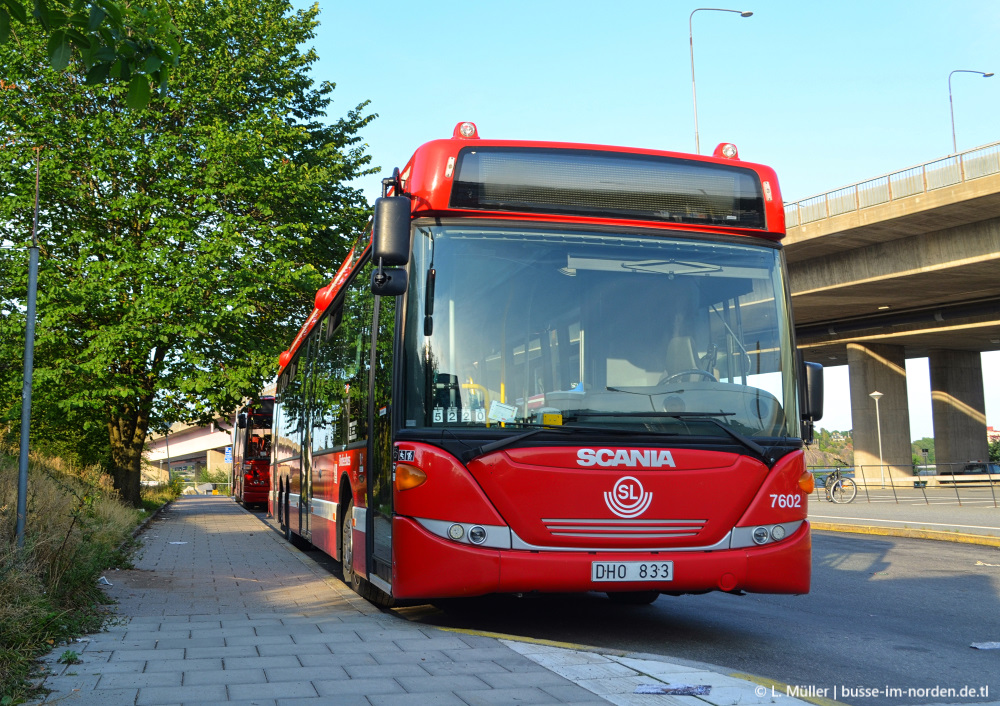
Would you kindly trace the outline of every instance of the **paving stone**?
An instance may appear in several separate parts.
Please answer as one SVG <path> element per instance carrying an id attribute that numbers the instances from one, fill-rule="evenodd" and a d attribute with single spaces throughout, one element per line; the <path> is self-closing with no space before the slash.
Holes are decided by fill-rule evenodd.
<path id="1" fill-rule="evenodd" d="M 232 657 L 224 659 L 226 669 L 235 669 L 252 668 L 269 669 L 294 668 L 302 666 L 296 656 L 292 655 L 278 655 L 280 656 L 254 657 Z"/>
<path id="2" fill-rule="evenodd" d="M 373 664 L 347 665 L 343 667 L 347 674 L 352 678 L 389 677 L 395 678 L 403 676 L 418 677 L 427 677 L 428 673 L 421 664 L 409 663 L 399 663 L 395 664 Z"/>
<path id="3" fill-rule="evenodd" d="M 267 680 L 264 669 L 228 669 L 226 670 L 198 671 L 187 672 L 183 673 L 183 685 L 187 686 L 265 683 Z"/>
<path id="4" fill-rule="evenodd" d="M 375 665 L 379 664 L 372 655 L 364 653 L 325 654 L 317 653 L 312 653 L 298 656 L 299 661 L 305 666 L 320 668 L 336 668 L 345 667 L 349 665 Z"/>
<path id="5" fill-rule="evenodd" d="M 147 687 L 182 686 L 182 674 L 178 672 L 152 672 L 150 673 L 115 673 L 102 675 L 96 689 L 122 689 L 132 687 L 140 688 Z"/>
<path id="6" fill-rule="evenodd" d="M 316 697 L 318 693 L 313 684 L 308 681 L 288 681 L 275 683 L 232 685 L 228 686 L 229 695 L 234 699 L 253 699 L 257 698 L 272 699 L 298 697 Z"/>
<path id="7" fill-rule="evenodd" d="M 361 694 L 366 695 L 370 698 L 374 695 L 382 694 L 403 693 L 403 688 L 398 682 L 390 678 L 369 678 L 367 679 L 355 679 L 333 680 L 318 679 L 312 682 L 320 696 L 324 697 L 351 694 Z M 424 703 L 434 703 L 428 699 Z"/>
<path id="8" fill-rule="evenodd" d="M 139 689 L 135 702 L 135 706 L 160 706 L 166 704 L 212 703 L 225 702 L 228 698 L 227 687 L 223 685 L 207 685 L 203 686 L 150 687 Z"/>
<path id="9" fill-rule="evenodd" d="M 113 662 L 124 661 L 155 661 L 178 660 L 184 659 L 184 649 L 176 648 L 174 649 L 142 649 L 138 650 L 120 649 L 115 651 L 111 656 L 109 661 Z"/>
<path id="10" fill-rule="evenodd" d="M 561 701 L 576 703 L 606 703 L 605 699 L 579 685 L 565 681 L 561 684 L 556 684 L 541 686 L 540 690 L 549 694 Z"/>
<path id="11" fill-rule="evenodd" d="M 492 687 L 499 689 L 523 687 L 537 687 L 542 688 L 555 685 L 565 685 L 569 683 L 565 677 L 547 670 L 526 673 L 522 672 L 513 673 L 509 672 L 495 673 L 485 672 L 477 674 L 478 678 Z"/>
<path id="12" fill-rule="evenodd" d="M 167 649 L 218 648 L 226 647 L 226 638 L 220 637 L 178 638 L 172 638 L 157 640 L 155 646 L 157 650 Z"/>
<path id="13" fill-rule="evenodd" d="M 199 659 L 187 659 L 180 661 L 173 660 L 165 661 L 150 661 L 145 664 L 145 672 L 174 671 L 181 671 L 185 673 L 195 671 L 222 670 L 224 666 L 221 659 L 210 659 L 203 658 Z"/>
<path id="14" fill-rule="evenodd" d="M 371 652 L 372 656 L 381 664 L 411 663 L 451 662 L 454 660 L 444 653 L 436 651 L 420 652 L 403 652 L 397 648 L 397 651 L 387 651 Z"/>
<path id="15" fill-rule="evenodd" d="M 434 692 L 432 693 L 368 695 L 368 699 L 373 706 L 426 706 L 430 704 L 437 706 L 468 706 L 467 702 L 452 692 Z"/>
<path id="16" fill-rule="evenodd" d="M 421 668 L 432 675 L 456 675 L 469 674 L 473 675 L 498 674 L 510 674 L 509 670 L 494 661 L 478 661 L 476 662 L 442 662 L 420 663 Z M 546 671 L 530 662 L 533 671 Z"/>
<path id="17" fill-rule="evenodd" d="M 87 691 L 54 692 L 48 695 L 43 703 L 50 704 L 58 703 L 62 706 L 70 706 L 108 706 L 112 704 L 134 704 L 139 690 L 135 688 L 126 689 L 104 690 L 97 691 L 93 690 Z"/>

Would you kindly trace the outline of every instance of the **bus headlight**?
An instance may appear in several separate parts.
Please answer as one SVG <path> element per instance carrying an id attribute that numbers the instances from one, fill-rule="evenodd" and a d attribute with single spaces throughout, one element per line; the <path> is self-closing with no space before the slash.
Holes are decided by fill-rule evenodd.
<path id="1" fill-rule="evenodd" d="M 469 541 L 478 545 L 484 543 L 487 538 L 487 531 L 481 526 L 475 525 L 469 531 Z"/>

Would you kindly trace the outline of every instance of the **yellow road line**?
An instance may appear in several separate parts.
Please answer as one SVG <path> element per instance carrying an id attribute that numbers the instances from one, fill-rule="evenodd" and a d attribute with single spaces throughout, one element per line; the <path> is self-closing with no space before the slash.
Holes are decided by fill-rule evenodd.
<path id="1" fill-rule="evenodd" d="M 1000 547 L 1000 537 L 911 528 L 902 528 L 842 523 L 810 522 L 811 528 L 817 530 L 885 536 L 905 537 Z"/>

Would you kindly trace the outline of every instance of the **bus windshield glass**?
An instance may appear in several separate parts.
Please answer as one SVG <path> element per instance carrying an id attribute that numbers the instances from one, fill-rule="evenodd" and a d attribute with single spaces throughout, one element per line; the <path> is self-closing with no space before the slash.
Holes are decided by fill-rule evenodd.
<path id="1" fill-rule="evenodd" d="M 515 433 L 535 425 L 581 426 L 691 436 L 727 437 L 726 429 L 748 437 L 797 436 L 800 431 L 793 369 L 794 353 L 780 248 L 733 238 L 685 237 L 675 234 L 465 225 L 418 225 L 414 232 L 404 339 L 405 377 L 404 427 L 414 428 L 503 428 Z"/>

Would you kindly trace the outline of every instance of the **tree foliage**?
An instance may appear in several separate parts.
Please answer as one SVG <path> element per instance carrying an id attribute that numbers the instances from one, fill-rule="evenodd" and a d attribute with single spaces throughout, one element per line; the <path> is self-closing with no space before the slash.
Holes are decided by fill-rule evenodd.
<path id="1" fill-rule="evenodd" d="M 127 107 L 128 88 L 120 84 L 87 86 L 81 62 L 72 63 L 70 74 L 58 74 L 48 65 L 48 40 L 41 28 L 26 27 L 17 39 L 0 47 L 0 61 L 15 89 L 0 91 L 0 184 L 5 185 L 0 214 L 0 236 L 19 247 L 0 250 L 0 360 L 19 362 L 24 330 L 23 306 L 34 187 L 33 146 L 43 146 L 41 165 L 40 263 L 33 424 L 85 449 L 99 436 L 117 486 L 128 500 L 138 502 L 139 462 L 148 431 L 178 421 L 205 422 L 234 408 L 243 396 L 255 394 L 275 372 L 277 356 L 311 308 L 315 290 L 327 282 L 368 217 L 367 201 L 348 182 L 371 171 L 358 133 L 372 118 L 361 104 L 336 121 L 324 121 L 334 85 L 314 83 L 308 74 L 316 53 L 299 47 L 313 38 L 318 8 L 294 12 L 286 0 L 178 0 L 171 10 L 182 39 L 170 90 L 139 111 Z M 20 412 L 8 371 L 6 386 L 0 370 L 0 405 L 12 420 Z"/>
<path id="2" fill-rule="evenodd" d="M 108 0 L 33 0 L 31 14 L 21 0 L 0 0 L 0 45 L 19 37 L 18 25 L 38 25 L 43 31 L 47 40 L 45 49 L 51 68 L 62 71 L 75 56 L 81 62 L 89 84 L 99 84 L 111 80 L 129 85 L 127 100 L 133 108 L 147 105 L 151 94 L 150 85 L 165 92 L 171 67 L 175 65 L 180 47 L 176 38 L 177 30 L 170 18 L 166 3 L 154 0 L 142 6 Z M 28 26 L 27 34 L 33 34 Z"/>

